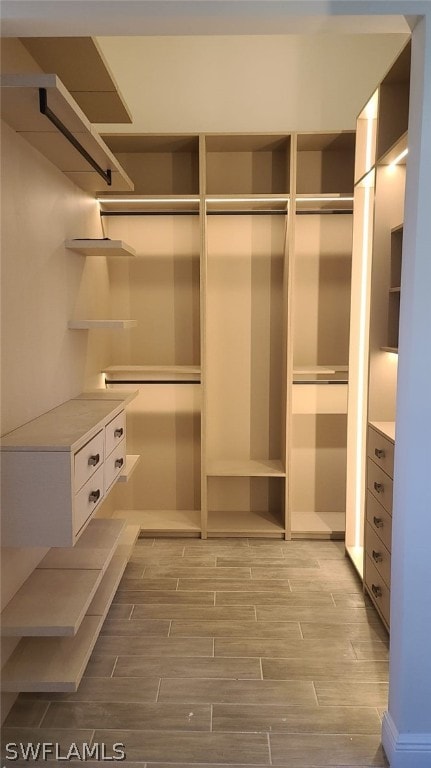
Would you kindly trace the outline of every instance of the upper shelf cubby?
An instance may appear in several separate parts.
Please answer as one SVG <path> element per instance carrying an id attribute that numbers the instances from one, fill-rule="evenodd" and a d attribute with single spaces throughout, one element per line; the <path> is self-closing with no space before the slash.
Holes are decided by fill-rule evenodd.
<path id="1" fill-rule="evenodd" d="M 206 193 L 210 195 L 253 195 L 288 194 L 290 185 L 290 137 L 283 135 L 228 134 L 226 135 L 209 135 L 205 136 L 206 152 Z"/>
<path id="2" fill-rule="evenodd" d="M 91 193 L 98 190 L 123 191 L 133 191 L 133 184 L 113 155 L 58 77 L 54 74 L 33 73 L 28 75 L 16 74 L 5 74 L 0 77 L 1 97 L 1 116 L 12 128 L 20 134 L 78 186 Z"/>
<path id="3" fill-rule="evenodd" d="M 347 193 L 353 191 L 354 175 L 355 132 L 346 131 L 335 133 L 308 133 L 298 134 L 297 141 L 297 194 L 314 194 Z"/>
<path id="4" fill-rule="evenodd" d="M 199 137 L 191 135 L 160 135 L 114 134 L 102 136 L 104 140 L 134 182 L 135 194 L 147 196 L 152 195 L 199 195 Z"/>
<path id="5" fill-rule="evenodd" d="M 381 159 L 402 136 L 407 132 L 408 126 L 411 55 L 411 46 L 409 42 L 382 81 L 379 88 L 379 101 L 377 131 L 377 160 Z"/>

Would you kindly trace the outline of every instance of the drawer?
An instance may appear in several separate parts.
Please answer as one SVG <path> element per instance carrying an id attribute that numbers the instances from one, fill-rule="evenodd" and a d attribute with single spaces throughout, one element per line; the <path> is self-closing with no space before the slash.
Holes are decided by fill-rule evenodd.
<path id="1" fill-rule="evenodd" d="M 104 434 L 103 430 L 74 455 L 74 492 L 76 493 L 103 463 L 104 457 Z"/>
<path id="2" fill-rule="evenodd" d="M 390 587 L 391 579 L 391 555 L 387 548 L 386 548 L 377 534 L 367 522 L 365 537 L 365 547 L 367 556 L 372 560 L 373 564 L 383 579 L 388 587 Z"/>
<path id="3" fill-rule="evenodd" d="M 74 501 L 74 533 L 76 534 L 85 523 L 91 516 L 102 500 L 104 495 L 104 468 L 103 464 L 87 482 L 76 495 Z"/>
<path id="4" fill-rule="evenodd" d="M 105 492 L 108 490 L 125 465 L 126 459 L 126 442 L 124 438 L 117 447 L 111 453 L 106 459 L 104 467 L 105 473 Z"/>
<path id="5" fill-rule="evenodd" d="M 367 491 L 366 514 L 367 521 L 371 527 L 377 534 L 390 553 L 391 550 L 392 528 L 392 517 L 369 491 Z"/>
<path id="6" fill-rule="evenodd" d="M 365 556 L 365 584 L 368 592 L 374 604 L 382 616 L 388 627 L 390 623 L 390 590 L 384 581 L 368 556 Z"/>
<path id="7" fill-rule="evenodd" d="M 367 487 L 389 513 L 392 514 L 393 480 L 378 466 L 368 457 L 367 466 Z"/>
<path id="8" fill-rule="evenodd" d="M 368 427 L 368 436 L 367 451 L 370 458 L 392 478 L 394 474 L 394 444 L 388 439 L 371 427 Z"/>
<path id="9" fill-rule="evenodd" d="M 105 428 L 105 456 L 107 457 L 116 447 L 126 435 L 126 418 L 125 411 L 123 411 L 115 417 Z"/>

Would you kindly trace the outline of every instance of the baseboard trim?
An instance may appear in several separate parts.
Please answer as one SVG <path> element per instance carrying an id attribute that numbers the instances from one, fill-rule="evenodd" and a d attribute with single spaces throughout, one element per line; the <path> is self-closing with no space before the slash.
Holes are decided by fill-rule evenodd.
<path id="1" fill-rule="evenodd" d="M 382 735 L 382 744 L 391 768 L 429 768 L 431 765 L 431 733 L 399 733 L 391 716 L 387 711 L 383 716 Z"/>

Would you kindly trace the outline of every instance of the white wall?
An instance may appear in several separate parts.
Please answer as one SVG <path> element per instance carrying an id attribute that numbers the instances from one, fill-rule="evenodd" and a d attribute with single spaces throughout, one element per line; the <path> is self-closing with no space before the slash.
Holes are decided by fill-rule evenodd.
<path id="1" fill-rule="evenodd" d="M 357 114 L 406 40 L 405 35 L 328 34 L 316 35 L 100 37 L 98 41 L 121 91 L 133 115 L 133 126 L 101 126 L 105 132 L 185 132 L 238 131 L 242 132 L 341 129 L 354 129 Z"/>
<path id="2" fill-rule="evenodd" d="M 2 150 L 2 339 L 1 380 L 2 414 L 1 434 L 6 433 L 81 392 L 85 388 L 99 385 L 101 371 L 110 361 L 110 345 L 108 333 L 68 331 L 67 322 L 73 313 L 100 312 L 102 316 L 110 311 L 109 281 L 106 260 L 98 258 L 87 260 L 63 248 L 65 238 L 102 235 L 97 203 L 73 184 L 49 162 L 3 122 L 1 126 Z M 1 602 L 4 607 L 41 559 L 46 549 L 1 549 Z M 16 641 L 3 642 L 3 653 L 6 658 Z M 7 714 L 10 696 L 8 701 L 2 701 L 3 715 Z"/>

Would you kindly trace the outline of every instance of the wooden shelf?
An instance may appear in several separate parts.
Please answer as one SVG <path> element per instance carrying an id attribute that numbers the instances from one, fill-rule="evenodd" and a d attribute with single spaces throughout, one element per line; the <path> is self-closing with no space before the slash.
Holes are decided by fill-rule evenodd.
<path id="1" fill-rule="evenodd" d="M 101 581 L 78 632 L 74 637 L 42 637 L 22 639 L 2 670 L 2 690 L 6 692 L 76 692 L 111 602 L 123 573 L 139 531 L 138 526 L 128 526 L 122 533 L 119 545 Z"/>
<path id="2" fill-rule="evenodd" d="M 217 511 L 209 511 L 208 516 L 208 537 L 221 535 L 232 536 L 271 536 L 284 537 L 284 526 L 275 516 L 268 512 L 253 512 L 249 511 L 239 512 Z"/>
<path id="3" fill-rule="evenodd" d="M 199 383 L 201 375 L 201 370 L 200 366 L 181 366 L 177 365 L 165 366 L 127 365 L 123 366 L 118 365 L 105 368 L 103 372 L 108 383 L 120 383 L 127 380 L 127 383 L 141 383 L 159 381 L 167 381 L 178 382 L 187 381 Z"/>
<path id="4" fill-rule="evenodd" d="M 91 520 L 87 527 L 73 547 L 65 547 L 51 548 L 38 566 L 38 569 L 90 569 L 100 570 L 104 573 L 110 562 L 125 527 L 125 521 L 100 518 L 96 518 Z"/>
<path id="5" fill-rule="evenodd" d="M 290 144 L 290 136 L 284 135 L 230 134 L 228 135 L 209 135 L 205 136 L 206 152 L 206 192 L 211 195 L 285 194 L 289 192 Z"/>
<path id="6" fill-rule="evenodd" d="M 398 347 L 384 346 L 382 346 L 380 347 L 381 351 L 390 352 L 388 353 L 398 354 Z"/>
<path id="7" fill-rule="evenodd" d="M 130 246 L 120 240 L 113 240 L 105 238 L 101 239 L 87 239 L 70 239 L 65 241 L 65 247 L 86 256 L 125 257 L 131 257 L 136 256 L 136 251 Z"/>
<path id="8" fill-rule="evenodd" d="M 228 460 L 208 461 L 207 476 L 237 476 L 250 477 L 254 476 L 281 477 L 285 477 L 286 473 L 280 460 Z"/>
<path id="9" fill-rule="evenodd" d="M 126 464 L 124 469 L 117 478 L 117 482 L 127 483 L 132 475 L 138 464 L 141 459 L 141 455 L 126 455 Z"/>
<path id="10" fill-rule="evenodd" d="M 80 330 L 103 329 L 120 329 L 125 330 L 133 328 L 137 326 L 137 320 L 74 320 L 68 322 L 68 328 L 71 330 Z"/>
<path id="11" fill-rule="evenodd" d="M 28 75 L 16 74 L 1 75 L 0 81 L 2 100 L 2 118 L 45 156 L 79 187 L 90 192 L 104 190 L 133 191 L 133 183 L 65 87 L 59 78 L 54 74 L 33 73 Z M 39 89 L 45 89 L 49 108 L 103 171 L 111 171 L 112 183 L 110 186 L 78 150 L 39 109 Z"/>
<path id="12" fill-rule="evenodd" d="M 200 518 L 201 514 L 199 510 L 118 510 L 113 513 L 113 518 L 122 518 L 126 520 L 129 525 L 138 525 L 141 531 L 150 532 L 155 535 L 159 533 L 162 535 L 170 534 L 171 535 L 199 535 L 201 530 L 201 522 Z"/>
<path id="13" fill-rule="evenodd" d="M 293 511 L 291 519 L 291 533 L 293 538 L 343 538 L 345 530 L 345 512 L 297 512 Z"/>
<path id="14" fill-rule="evenodd" d="M 91 521 L 75 546 L 68 548 L 52 548 L 20 589 L 1 614 L 2 634 L 6 636 L 62 636 L 75 635 L 111 562 L 125 527 L 125 520 L 96 519 Z"/>
<path id="15" fill-rule="evenodd" d="M 92 600 L 103 575 L 102 569 L 41 569 L 37 568 L 18 591 L 1 614 L 3 636 L 66 636 L 75 635 Z"/>
<path id="16" fill-rule="evenodd" d="M 120 212 L 123 214 L 127 212 L 134 213 L 160 214 L 181 213 L 199 214 L 200 210 L 200 197 L 196 195 L 150 195 L 152 196 L 133 194 L 120 195 L 107 193 L 102 195 L 98 198 L 102 213 L 111 213 Z"/>
<path id="17" fill-rule="evenodd" d="M 92 123 L 132 123 L 131 116 L 114 80 L 96 40 L 91 37 L 74 37 L 35 37 L 19 38 L 23 44 L 44 72 L 55 72 Z"/>
<path id="18" fill-rule="evenodd" d="M 370 421 L 369 424 L 376 430 L 385 437 L 389 439 L 391 442 L 395 443 L 395 431 L 396 425 L 395 421 Z"/>
<path id="19" fill-rule="evenodd" d="M 307 193 L 314 194 L 330 193 L 336 190 L 352 191 L 354 182 L 355 131 L 335 133 L 299 133 L 297 139 L 297 194 Z"/>

